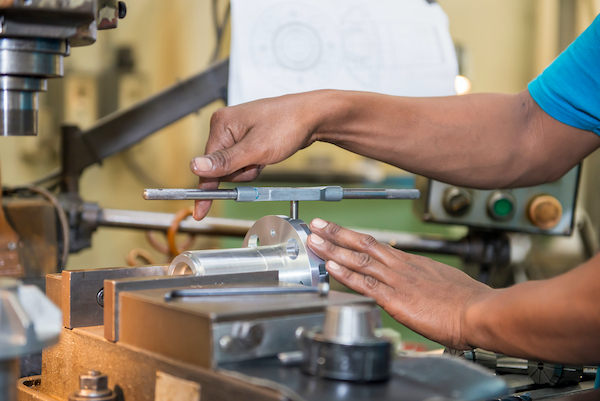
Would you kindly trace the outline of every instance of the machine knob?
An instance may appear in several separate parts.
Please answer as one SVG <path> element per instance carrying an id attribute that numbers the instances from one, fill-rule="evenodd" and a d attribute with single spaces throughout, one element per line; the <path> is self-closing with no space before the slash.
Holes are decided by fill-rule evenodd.
<path id="1" fill-rule="evenodd" d="M 453 216 L 459 217 L 464 215 L 470 210 L 472 202 L 472 198 L 470 193 L 466 189 L 455 187 L 451 187 L 446 190 L 444 194 L 443 202 L 443 206 L 447 213 Z"/>
<path id="2" fill-rule="evenodd" d="M 535 197 L 530 203 L 528 210 L 528 217 L 532 224 L 541 229 L 546 230 L 554 228 L 561 220 L 563 212 L 561 203 L 554 197 L 549 195 L 541 195 Z"/>
<path id="3" fill-rule="evenodd" d="M 515 213 L 516 205 L 516 201 L 514 197 L 509 193 L 504 191 L 495 191 L 489 196 L 487 206 L 488 215 L 494 220 L 502 222 L 512 219 Z"/>

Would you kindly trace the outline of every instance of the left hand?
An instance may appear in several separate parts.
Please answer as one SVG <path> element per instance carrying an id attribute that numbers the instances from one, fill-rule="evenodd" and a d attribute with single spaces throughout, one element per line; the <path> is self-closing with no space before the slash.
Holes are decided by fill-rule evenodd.
<path id="1" fill-rule="evenodd" d="M 468 333 L 464 332 L 466 312 L 470 305 L 496 291 L 472 278 L 456 268 L 436 262 L 426 257 L 403 252 L 378 242 L 373 237 L 346 229 L 336 224 L 319 219 L 314 219 L 309 226 L 312 232 L 307 242 L 312 251 L 327 262 L 326 267 L 330 275 L 336 280 L 359 293 L 372 298 L 395 319 L 406 326 L 432 340 L 454 349 L 471 349 L 473 344 L 469 344 Z"/>

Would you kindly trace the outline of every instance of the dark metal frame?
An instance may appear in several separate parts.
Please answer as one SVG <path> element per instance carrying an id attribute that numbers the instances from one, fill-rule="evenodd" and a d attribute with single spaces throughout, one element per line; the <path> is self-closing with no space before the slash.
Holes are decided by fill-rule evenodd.
<path id="1" fill-rule="evenodd" d="M 227 95 L 229 68 L 229 60 L 225 59 L 214 64 L 204 71 L 186 80 L 176 84 L 158 94 L 122 111 L 118 111 L 103 118 L 86 131 L 81 131 L 77 126 L 64 126 L 62 131 L 61 182 L 61 191 L 73 194 L 78 192 L 78 184 L 80 176 L 86 168 L 97 163 L 101 163 L 103 159 L 128 148 L 141 141 L 150 135 L 178 120 L 218 100 L 227 101 Z"/>

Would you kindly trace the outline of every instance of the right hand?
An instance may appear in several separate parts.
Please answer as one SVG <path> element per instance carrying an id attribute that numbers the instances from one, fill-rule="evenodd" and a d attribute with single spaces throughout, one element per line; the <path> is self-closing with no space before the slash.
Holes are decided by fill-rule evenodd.
<path id="1" fill-rule="evenodd" d="M 319 97 L 319 91 L 259 100 L 236 106 L 223 108 L 215 112 L 211 119 L 209 136 L 204 156 L 194 158 L 190 164 L 191 171 L 200 177 L 198 189 L 217 189 L 220 181 L 243 182 L 255 180 L 265 165 L 274 164 L 289 157 L 299 150 L 315 142 L 314 133 L 317 128 L 316 119 L 315 97 Z M 211 206 L 211 201 L 196 201 L 194 212 L 194 219 L 199 220 L 206 216 Z"/>

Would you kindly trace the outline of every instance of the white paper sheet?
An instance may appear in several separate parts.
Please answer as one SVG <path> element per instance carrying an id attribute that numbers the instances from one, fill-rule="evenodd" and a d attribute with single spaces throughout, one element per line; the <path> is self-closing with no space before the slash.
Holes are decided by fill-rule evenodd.
<path id="1" fill-rule="evenodd" d="M 439 5 L 420 0 L 232 0 L 232 33 L 229 87 L 229 104 L 233 105 L 261 98 L 320 89 L 338 89 L 368 91 L 405 96 L 438 96 L 455 94 L 454 83 L 458 70 L 455 52 L 448 28 L 447 17 Z"/>

